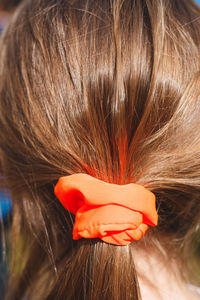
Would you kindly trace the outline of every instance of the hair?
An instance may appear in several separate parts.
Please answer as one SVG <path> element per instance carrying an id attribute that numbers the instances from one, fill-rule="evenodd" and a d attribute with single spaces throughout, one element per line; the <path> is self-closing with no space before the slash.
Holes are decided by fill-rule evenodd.
<path id="1" fill-rule="evenodd" d="M 13 208 L 11 239 L 12 250 L 6 300 L 26 298 L 36 300 L 65 299 L 140 300 L 140 291 L 134 261 L 134 249 L 157 252 L 170 261 L 176 261 L 185 277 L 194 281 L 194 270 L 189 271 L 197 248 L 195 241 L 199 233 L 200 217 L 200 102 L 200 8 L 191 0 L 112 0 L 108 1 L 76 0 L 36 0 L 23 2 L 14 15 L 1 40 L 0 47 L 0 163 L 1 175 L 11 193 Z M 54 187 L 59 177 L 76 173 L 85 173 L 110 183 L 123 184 L 132 182 L 147 186 L 156 195 L 159 224 L 148 232 L 142 240 L 123 247 L 107 244 L 98 239 L 88 239 L 72 240 L 72 231 L 74 216 L 64 209 L 54 194 Z"/>
<path id="2" fill-rule="evenodd" d="M 7 11 L 13 10 L 21 1 L 22 0 L 0 0 L 0 9 Z"/>

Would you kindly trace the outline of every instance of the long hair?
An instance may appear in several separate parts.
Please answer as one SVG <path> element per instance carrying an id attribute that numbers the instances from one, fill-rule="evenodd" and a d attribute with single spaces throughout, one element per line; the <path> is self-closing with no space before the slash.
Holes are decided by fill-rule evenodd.
<path id="1" fill-rule="evenodd" d="M 31 300 L 71 299 L 90 300 L 136 300 L 141 298 L 134 262 L 134 249 L 142 249 L 160 253 L 169 260 L 173 258 L 186 278 L 191 276 L 188 262 L 190 254 L 195 252 L 194 238 L 199 228 L 200 212 L 200 62 L 200 9 L 192 0 L 112 0 L 108 1 L 76 0 L 35 0 L 26 2 L 19 7 L 1 40 L 0 47 L 0 161 L 1 173 L 11 193 L 13 202 L 13 220 L 11 236 L 12 254 L 6 300 L 27 298 Z M 106 244 L 97 239 L 73 241 L 72 234 L 74 216 L 64 209 L 53 193 L 58 177 L 82 172 L 111 183 L 124 184 L 132 182 L 148 186 L 156 195 L 159 225 L 148 232 L 142 240 L 122 247 Z"/>

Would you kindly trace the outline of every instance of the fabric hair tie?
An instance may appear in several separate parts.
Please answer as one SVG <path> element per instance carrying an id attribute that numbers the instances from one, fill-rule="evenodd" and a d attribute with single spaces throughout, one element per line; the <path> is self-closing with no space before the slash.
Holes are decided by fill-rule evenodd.
<path id="1" fill-rule="evenodd" d="M 134 240 L 138 240 L 144 235 L 148 228 L 148 225 L 157 226 L 158 218 L 156 207 L 155 195 L 143 186 L 131 183 L 130 184 L 122 185 L 107 183 L 91 176 L 86 174 L 79 173 L 59 178 L 54 190 L 55 194 L 65 208 L 75 215 L 75 222 L 73 230 L 73 239 L 76 240 L 82 238 L 99 238 L 105 242 L 117 245 L 128 245 Z"/>

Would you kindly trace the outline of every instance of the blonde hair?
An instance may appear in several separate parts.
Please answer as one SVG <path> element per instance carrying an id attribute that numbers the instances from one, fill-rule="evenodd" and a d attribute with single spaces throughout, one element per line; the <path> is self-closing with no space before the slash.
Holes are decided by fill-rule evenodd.
<path id="1" fill-rule="evenodd" d="M 173 256 L 187 275 L 190 267 L 186 262 L 195 251 L 193 239 L 199 227 L 200 207 L 200 102 L 199 98 L 200 80 L 200 29 L 199 8 L 192 0 L 116 0 L 108 1 L 72 0 L 36 0 L 24 2 L 16 13 L 1 40 L 0 49 L 0 161 L 1 171 L 11 192 L 13 202 L 12 255 L 9 284 L 7 290 L 7 300 L 21 299 L 26 296 L 31 300 L 43 299 L 132 300 L 141 298 L 134 263 L 134 256 L 131 251 L 134 247 L 164 251 L 169 260 Z M 74 217 L 62 207 L 52 191 L 59 177 L 79 172 L 86 173 L 106 181 L 119 184 L 130 182 L 147 185 L 156 195 L 159 218 L 159 225 L 151 230 L 142 240 L 129 246 L 121 247 L 106 244 L 97 239 L 72 241 L 72 230 Z"/>

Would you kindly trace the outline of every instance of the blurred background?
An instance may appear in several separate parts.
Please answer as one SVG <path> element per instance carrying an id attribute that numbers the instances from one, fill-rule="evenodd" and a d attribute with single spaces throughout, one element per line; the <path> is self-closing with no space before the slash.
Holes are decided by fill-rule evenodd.
<path id="1" fill-rule="evenodd" d="M 9 230 L 12 218 L 12 203 L 10 199 L 9 191 L 5 190 L 0 190 L 0 300 L 3 300 L 5 292 L 8 273 L 8 269 L 9 249 L 8 243 L 9 235 Z M 18 5 L 18 4 L 23 1 L 19 0 L 0 0 L 0 35 L 3 30 L 9 22 L 10 18 Z M 0 176 L 0 186 L 2 186 L 3 179 Z"/>

